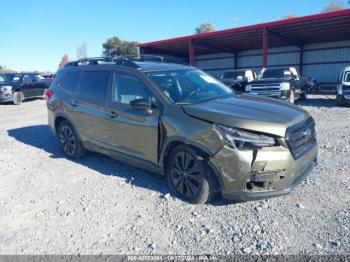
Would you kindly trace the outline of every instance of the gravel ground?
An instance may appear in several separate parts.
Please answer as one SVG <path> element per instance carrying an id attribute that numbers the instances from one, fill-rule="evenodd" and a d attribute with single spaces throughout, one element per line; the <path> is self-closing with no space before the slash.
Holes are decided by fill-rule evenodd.
<path id="1" fill-rule="evenodd" d="M 334 97 L 314 96 L 301 105 L 313 115 L 317 123 L 319 143 L 319 164 L 310 177 L 288 196 L 255 202 L 235 203 L 218 198 L 210 204 L 197 206 L 185 203 L 169 195 L 166 183 L 163 178 L 118 162 L 99 154 L 92 154 L 79 161 L 70 161 L 63 156 L 53 135 L 48 128 L 45 102 L 41 100 L 29 101 L 19 106 L 0 104 L 0 254 L 180 254 L 184 255 L 197 254 L 228 255 L 226 254 L 350 254 L 350 174 L 348 170 L 350 161 L 350 108 L 335 107 Z"/>

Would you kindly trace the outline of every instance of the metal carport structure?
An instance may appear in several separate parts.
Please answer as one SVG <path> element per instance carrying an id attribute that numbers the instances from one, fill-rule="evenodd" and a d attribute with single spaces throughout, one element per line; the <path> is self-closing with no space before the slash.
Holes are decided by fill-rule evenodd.
<path id="1" fill-rule="evenodd" d="M 139 46 L 141 54 L 156 54 L 174 56 L 187 60 L 189 63 L 194 64 L 197 57 L 208 57 L 208 55 L 223 54 L 232 54 L 233 61 L 232 68 L 239 68 L 238 61 L 240 53 L 250 50 L 261 50 L 260 57 L 261 61 L 259 66 L 266 67 L 270 64 L 268 62 L 270 49 L 291 46 L 295 47 L 291 52 L 298 55 L 298 63 L 293 62 L 292 64 L 298 66 L 300 72 L 303 73 L 303 66 L 308 64 L 304 62 L 304 47 L 310 45 L 309 51 L 345 48 L 345 53 L 348 54 L 350 50 L 350 8 L 338 11 L 294 18 L 230 29 L 169 39 L 141 44 Z M 318 49 L 312 49 L 311 44 L 345 41 L 349 40 L 348 42 L 344 42 L 340 45 L 331 47 L 324 46 Z M 341 64 L 350 64 L 350 55 L 348 59 L 343 54 Z"/>

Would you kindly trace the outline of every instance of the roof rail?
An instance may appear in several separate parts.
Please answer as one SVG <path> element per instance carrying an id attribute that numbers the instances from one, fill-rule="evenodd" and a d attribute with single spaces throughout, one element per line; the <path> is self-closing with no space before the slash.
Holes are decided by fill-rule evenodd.
<path id="1" fill-rule="evenodd" d="M 189 64 L 183 61 L 176 59 L 170 58 L 166 58 L 162 56 L 154 55 L 140 55 L 138 56 L 125 56 L 103 57 L 97 57 L 83 58 L 75 61 L 69 62 L 65 65 L 65 67 L 85 65 L 96 65 L 105 63 L 109 63 L 118 65 L 122 65 L 129 66 L 135 68 L 140 68 L 140 66 L 134 62 L 143 62 L 150 61 L 163 63 L 163 62 L 180 64 L 189 65 Z"/>
<path id="2" fill-rule="evenodd" d="M 96 65 L 106 63 L 113 63 L 119 65 L 123 65 L 132 67 L 136 68 L 140 68 L 137 64 L 133 62 L 129 59 L 127 57 L 121 56 L 116 56 L 114 57 L 99 57 L 83 58 L 76 61 L 69 62 L 64 66 L 66 67 L 84 65 Z"/>

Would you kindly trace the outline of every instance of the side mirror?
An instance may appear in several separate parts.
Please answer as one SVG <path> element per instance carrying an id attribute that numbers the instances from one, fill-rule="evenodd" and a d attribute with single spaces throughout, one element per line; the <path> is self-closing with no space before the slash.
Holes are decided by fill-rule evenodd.
<path id="1" fill-rule="evenodd" d="M 151 108 L 150 101 L 148 99 L 144 98 L 138 98 L 140 99 L 136 99 L 129 102 L 131 103 L 129 103 L 132 109 L 139 110 L 151 110 Z"/>

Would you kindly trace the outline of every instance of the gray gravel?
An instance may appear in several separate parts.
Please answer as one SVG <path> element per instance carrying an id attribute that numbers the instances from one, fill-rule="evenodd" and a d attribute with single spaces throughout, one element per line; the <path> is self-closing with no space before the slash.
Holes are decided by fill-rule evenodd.
<path id="1" fill-rule="evenodd" d="M 273 199 L 246 203 L 234 203 L 218 198 L 210 204 L 198 206 L 185 203 L 171 196 L 163 178 L 118 162 L 99 154 L 92 154 L 79 161 L 70 161 L 63 156 L 53 135 L 46 124 L 47 120 L 45 101 L 39 100 L 26 102 L 20 106 L 0 104 L 0 254 L 211 254 L 215 255 L 228 254 L 350 254 L 350 181 L 349 177 L 350 149 L 350 108 L 335 107 L 333 97 L 314 96 L 302 105 L 316 118 L 320 150 L 319 155 L 319 164 L 311 176 L 290 195 Z"/>

